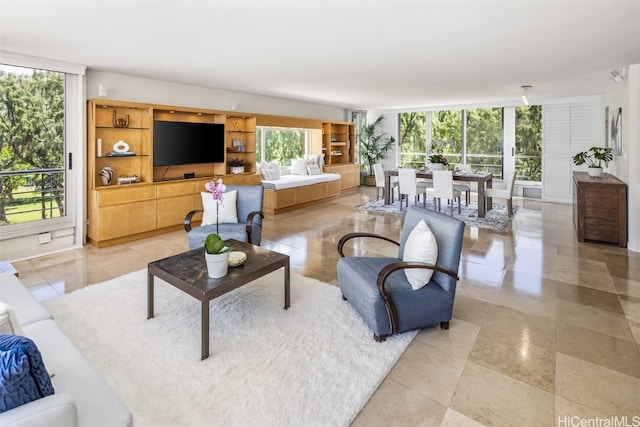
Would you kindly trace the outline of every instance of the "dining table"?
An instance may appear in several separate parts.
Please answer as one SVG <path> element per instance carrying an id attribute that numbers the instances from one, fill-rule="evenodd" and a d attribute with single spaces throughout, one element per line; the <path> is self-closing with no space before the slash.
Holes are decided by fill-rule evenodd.
<path id="1" fill-rule="evenodd" d="M 454 181 L 459 181 L 476 182 L 478 189 L 478 217 L 483 218 L 485 217 L 487 206 L 492 207 L 492 198 L 485 198 L 485 189 L 492 188 L 492 173 L 478 172 L 453 171 L 453 177 Z M 398 170 L 395 169 L 384 171 L 385 178 L 384 189 L 384 204 L 386 205 L 390 204 L 391 181 L 391 177 L 398 176 Z M 425 169 L 427 170 L 416 170 L 416 178 L 432 179 L 433 175 L 431 170 Z"/>

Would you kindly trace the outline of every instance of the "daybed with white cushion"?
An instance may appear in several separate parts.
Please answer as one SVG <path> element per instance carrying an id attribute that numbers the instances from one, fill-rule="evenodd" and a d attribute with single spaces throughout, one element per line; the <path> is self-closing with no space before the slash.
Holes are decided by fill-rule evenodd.
<path id="1" fill-rule="evenodd" d="M 280 167 L 274 163 L 262 163 L 260 166 L 264 191 L 263 212 L 270 214 L 276 214 L 311 205 L 327 199 L 337 197 L 340 192 L 340 186 L 341 174 L 323 173 L 321 163 L 317 163 L 321 156 L 310 156 L 305 159 L 292 160 L 292 167 Z"/>

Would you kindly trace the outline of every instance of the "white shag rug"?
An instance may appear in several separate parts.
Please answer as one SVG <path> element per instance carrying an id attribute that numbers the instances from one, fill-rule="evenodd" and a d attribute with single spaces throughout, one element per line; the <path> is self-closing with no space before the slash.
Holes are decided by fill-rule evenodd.
<path id="1" fill-rule="evenodd" d="M 145 269 L 44 302 L 62 328 L 133 412 L 135 426 L 349 426 L 415 336 L 415 332 L 394 336 L 381 343 L 375 342 L 372 333 L 347 301 L 343 301 L 338 287 L 291 273 L 291 308 L 284 310 L 283 270 L 279 270 L 210 302 L 210 358 L 200 361 L 200 302 L 159 279 L 155 278 L 155 318 L 146 320 L 146 273 Z"/>

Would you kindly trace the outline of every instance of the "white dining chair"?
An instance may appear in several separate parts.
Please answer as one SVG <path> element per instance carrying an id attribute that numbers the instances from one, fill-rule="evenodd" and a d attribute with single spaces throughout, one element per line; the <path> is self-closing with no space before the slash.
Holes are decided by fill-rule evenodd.
<path id="1" fill-rule="evenodd" d="M 374 174 L 376 182 L 376 200 L 380 200 L 380 193 L 384 197 L 385 178 L 383 169 L 382 164 L 378 163 L 373 165 Z M 399 184 L 397 180 L 391 181 L 390 196 L 391 204 L 394 200 L 394 195 L 395 189 L 397 189 Z"/>
<path id="2" fill-rule="evenodd" d="M 458 190 L 465 193 L 465 205 L 468 206 L 470 202 L 471 185 L 468 183 L 454 180 L 454 189 Z M 466 164 L 456 163 L 454 166 L 454 171 L 460 172 L 471 173 L 472 171 L 471 165 Z"/>
<path id="3" fill-rule="evenodd" d="M 452 171 L 433 171 L 433 186 L 434 208 L 436 207 L 436 201 L 438 210 L 439 212 L 441 209 L 441 199 L 447 199 L 451 204 L 451 215 L 453 216 L 454 203 L 457 198 L 458 204 L 458 213 L 461 214 L 461 191 L 454 189 L 453 180 L 453 175 Z"/>
<path id="4" fill-rule="evenodd" d="M 507 184 L 506 190 L 493 188 L 489 188 L 485 190 L 485 198 L 497 198 L 506 199 L 507 203 L 507 208 L 508 216 L 511 217 L 513 213 L 513 207 L 512 203 L 513 193 L 515 185 L 516 173 L 515 169 L 514 169 L 508 179 Z M 489 206 L 486 202 L 487 210 L 491 210 L 493 206 Z"/>
<path id="5" fill-rule="evenodd" d="M 408 206 L 408 196 L 414 196 L 415 204 L 417 205 L 420 193 L 424 195 L 424 205 L 426 208 L 427 188 L 426 183 L 419 183 L 417 179 L 415 169 L 409 168 L 398 168 L 400 210 L 402 210 L 403 196 L 406 196 L 407 202 L 407 208 Z"/>

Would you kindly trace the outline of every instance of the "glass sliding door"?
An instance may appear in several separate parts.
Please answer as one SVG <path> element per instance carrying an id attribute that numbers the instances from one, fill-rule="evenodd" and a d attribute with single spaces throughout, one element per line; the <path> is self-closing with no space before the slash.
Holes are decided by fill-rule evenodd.
<path id="1" fill-rule="evenodd" d="M 493 178 L 502 179 L 503 175 L 503 108 L 491 108 L 489 109 L 476 109 L 466 110 L 466 154 L 467 164 L 471 165 L 473 170 L 479 170 L 493 173 Z"/>
<path id="2" fill-rule="evenodd" d="M 436 111 L 431 113 L 431 149 L 430 154 L 443 154 L 450 164 L 457 163 L 461 163 L 463 156 L 463 110 L 444 110 L 442 111 Z"/>
<path id="3" fill-rule="evenodd" d="M 412 112 L 410 113 L 402 113 L 400 116 L 400 165 L 404 168 L 412 168 L 417 169 L 425 166 L 427 153 L 426 144 L 426 118 L 427 114 L 424 112 Z"/>
<path id="4" fill-rule="evenodd" d="M 537 105 L 531 106 L 516 107 L 515 139 L 516 150 L 515 159 L 515 165 L 518 181 L 529 181 L 540 182 L 542 174 L 542 106 Z"/>
<path id="5" fill-rule="evenodd" d="M 4 65 L 0 65 L 0 121 L 2 125 L 0 129 L 0 226 L 6 227 L 38 221 L 43 222 L 67 217 L 69 213 L 66 194 L 68 190 L 65 160 L 65 73 Z"/>

